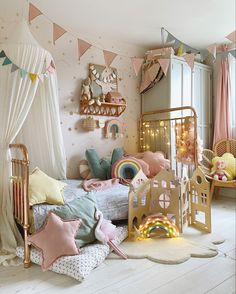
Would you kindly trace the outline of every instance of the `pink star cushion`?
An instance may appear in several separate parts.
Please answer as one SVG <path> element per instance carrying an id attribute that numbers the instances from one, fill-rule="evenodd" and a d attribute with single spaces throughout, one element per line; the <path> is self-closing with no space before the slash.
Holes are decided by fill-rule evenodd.
<path id="1" fill-rule="evenodd" d="M 44 271 L 48 269 L 52 264 L 55 260 L 62 256 L 75 255 L 79 255 L 79 250 L 76 246 L 75 241 L 75 236 L 79 227 L 81 223 L 81 219 L 73 220 L 63 220 L 57 215 L 50 211 L 48 214 L 47 219 L 43 227 L 34 234 L 28 237 L 29 244 L 31 244 L 39 250 L 42 251 L 42 255 L 43 259 L 42 264 L 42 270 Z"/>

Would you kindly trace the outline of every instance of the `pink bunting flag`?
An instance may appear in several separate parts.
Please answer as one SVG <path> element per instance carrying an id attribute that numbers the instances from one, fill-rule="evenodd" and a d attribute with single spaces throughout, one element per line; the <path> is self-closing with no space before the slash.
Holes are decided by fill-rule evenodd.
<path id="1" fill-rule="evenodd" d="M 158 59 L 158 61 L 166 77 L 167 73 L 169 67 L 170 61 L 170 59 L 166 59 L 162 58 L 164 59 Z"/>
<path id="2" fill-rule="evenodd" d="M 83 40 L 79 39 L 78 40 L 78 46 L 79 60 L 81 56 L 82 58 L 82 56 L 92 45 L 89 43 Z"/>
<path id="3" fill-rule="evenodd" d="M 195 54 L 193 53 L 189 53 L 191 54 L 185 54 L 183 57 L 189 66 L 190 66 L 191 70 L 193 70 L 194 66 L 194 62 Z"/>
<path id="4" fill-rule="evenodd" d="M 216 58 L 216 44 L 211 44 L 213 45 L 209 45 L 207 48 L 208 52 L 211 53 L 215 60 Z"/>
<path id="5" fill-rule="evenodd" d="M 140 88 L 140 93 L 141 93 L 150 85 L 151 81 L 151 79 L 149 75 L 148 71 L 145 71 L 144 76 L 141 83 Z"/>
<path id="6" fill-rule="evenodd" d="M 236 43 L 236 30 L 234 31 L 225 37 L 227 38 L 227 39 L 234 43 Z"/>
<path id="7" fill-rule="evenodd" d="M 141 58 L 133 57 L 131 59 L 132 63 L 136 76 L 137 76 L 143 63 L 144 59 L 145 58 Z"/>
<path id="8" fill-rule="evenodd" d="M 48 68 L 47 67 L 47 72 L 51 73 L 51 74 L 55 72 L 55 68 L 50 64 Z"/>
<path id="9" fill-rule="evenodd" d="M 156 63 L 152 65 L 148 70 L 149 76 L 152 81 L 154 81 L 154 80 L 156 77 L 160 68 L 158 64 Z"/>
<path id="10" fill-rule="evenodd" d="M 42 13 L 38 8 L 33 5 L 34 4 L 29 3 L 29 23 L 31 23 L 31 21 L 35 18 L 40 15 L 42 15 Z"/>
<path id="11" fill-rule="evenodd" d="M 118 54 L 109 51 L 103 50 L 105 63 L 107 67 L 109 67 L 117 55 Z"/>
<path id="12" fill-rule="evenodd" d="M 61 36 L 67 32 L 67 31 L 55 23 L 53 23 L 53 42 L 55 45 L 55 41 L 61 37 Z"/>

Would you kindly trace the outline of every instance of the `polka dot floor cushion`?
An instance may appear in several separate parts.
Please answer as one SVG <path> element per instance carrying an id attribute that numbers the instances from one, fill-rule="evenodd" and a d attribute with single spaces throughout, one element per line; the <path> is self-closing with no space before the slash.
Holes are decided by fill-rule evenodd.
<path id="1" fill-rule="evenodd" d="M 92 178 L 92 174 L 89 167 L 88 162 L 88 161 L 84 159 L 80 161 L 79 164 L 79 170 L 80 176 L 82 179 L 86 179 L 87 180 Z"/>

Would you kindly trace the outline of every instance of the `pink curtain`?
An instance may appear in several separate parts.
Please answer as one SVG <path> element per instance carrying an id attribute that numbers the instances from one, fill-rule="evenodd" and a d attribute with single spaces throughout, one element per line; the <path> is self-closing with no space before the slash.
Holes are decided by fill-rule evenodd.
<path id="1" fill-rule="evenodd" d="M 230 114 L 229 111 L 230 88 L 230 75 L 228 59 L 227 57 L 219 61 L 217 69 L 217 82 L 216 101 L 215 122 L 214 126 L 214 130 L 213 147 L 216 142 L 222 139 L 229 139 L 231 136 Z M 223 51 L 227 50 L 227 46 L 223 46 Z"/>

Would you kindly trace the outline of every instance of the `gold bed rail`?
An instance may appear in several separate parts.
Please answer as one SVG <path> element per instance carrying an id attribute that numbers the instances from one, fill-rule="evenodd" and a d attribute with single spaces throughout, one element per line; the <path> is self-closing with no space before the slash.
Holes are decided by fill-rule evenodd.
<path id="1" fill-rule="evenodd" d="M 179 107 L 163 109 L 159 109 L 152 111 L 146 112 L 141 115 L 139 123 L 139 151 L 143 152 L 147 150 L 154 151 L 163 151 L 166 157 L 170 160 L 172 168 L 175 164 L 175 171 L 179 176 L 179 172 L 177 172 L 180 168 L 181 178 L 183 175 L 183 163 L 179 164 L 179 163 L 176 159 L 177 152 L 176 143 L 176 139 L 171 138 L 174 132 L 176 136 L 176 132 L 175 130 L 178 123 L 186 127 L 186 119 L 192 119 L 194 123 L 194 150 L 195 148 L 193 164 L 196 167 L 198 163 L 197 140 L 197 114 L 194 108 L 190 106 L 182 106 L 184 107 Z M 174 155 L 173 148 L 176 150 Z M 188 111 L 188 115 L 186 114 Z M 181 167 L 177 166 L 181 165 Z"/>
<path id="2" fill-rule="evenodd" d="M 11 161 L 12 165 L 11 177 L 12 187 L 13 211 L 16 222 L 23 228 L 24 236 L 24 267 L 27 268 L 30 266 L 30 259 L 29 254 L 30 254 L 28 242 L 29 218 L 29 200 L 28 196 L 29 174 L 29 158 L 27 149 L 25 145 L 21 144 L 10 144 L 9 147 L 11 151 L 16 153 L 12 157 Z"/>

